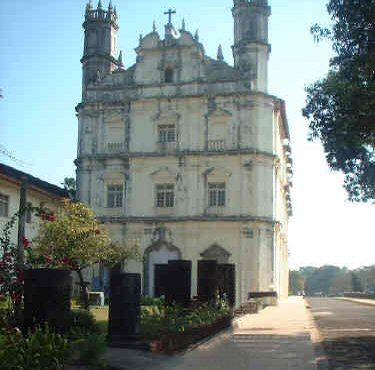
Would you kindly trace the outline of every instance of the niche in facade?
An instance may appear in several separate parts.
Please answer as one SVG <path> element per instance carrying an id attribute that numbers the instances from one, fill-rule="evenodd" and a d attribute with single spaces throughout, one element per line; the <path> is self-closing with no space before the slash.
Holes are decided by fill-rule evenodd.
<path id="1" fill-rule="evenodd" d="M 124 151 L 125 147 L 125 125 L 124 121 L 121 116 L 117 114 L 113 114 L 105 120 L 105 148 L 107 152 L 120 152 Z"/>
<path id="2" fill-rule="evenodd" d="M 231 113 L 225 110 L 218 108 L 208 114 L 208 142 L 207 144 L 208 150 L 212 150 L 217 151 L 224 150 L 230 148 L 231 139 L 230 130 L 230 124 L 232 116 Z"/>

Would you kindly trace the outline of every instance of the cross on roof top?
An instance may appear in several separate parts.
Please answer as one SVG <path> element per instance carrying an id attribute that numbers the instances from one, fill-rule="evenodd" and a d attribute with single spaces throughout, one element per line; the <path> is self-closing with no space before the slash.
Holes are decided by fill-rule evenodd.
<path id="1" fill-rule="evenodd" d="M 172 14 L 176 14 L 176 11 L 171 9 L 168 9 L 168 11 L 163 13 L 166 15 L 168 15 L 168 24 L 172 24 L 171 23 Z"/>

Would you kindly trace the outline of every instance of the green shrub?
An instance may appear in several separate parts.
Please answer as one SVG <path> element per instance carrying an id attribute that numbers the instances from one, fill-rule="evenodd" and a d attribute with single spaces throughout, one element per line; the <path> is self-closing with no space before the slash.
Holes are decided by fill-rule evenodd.
<path id="1" fill-rule="evenodd" d="M 45 327 L 36 329 L 24 337 L 19 330 L 14 330 L 0 335 L 0 364 L 7 366 L 3 370 L 45 370 L 53 368 L 62 368 L 69 356 L 70 352 L 70 347 L 66 339 L 60 335 L 50 331 L 47 325 Z"/>
<path id="2" fill-rule="evenodd" d="M 229 306 L 225 302 L 221 302 L 215 307 L 204 304 L 194 308 L 186 309 L 175 305 L 165 306 L 143 306 L 141 312 L 141 331 L 144 338 L 149 339 L 153 339 L 158 338 L 162 335 L 170 333 L 181 333 L 193 328 L 210 325 L 220 318 L 230 314 Z"/>
<path id="3" fill-rule="evenodd" d="M 73 343 L 74 349 L 77 349 L 79 358 L 78 360 L 80 364 L 87 365 L 97 365 L 101 363 L 101 359 L 106 349 L 106 345 L 105 336 L 102 334 L 91 333 L 84 336 L 77 340 Z"/>
<path id="4" fill-rule="evenodd" d="M 143 296 L 141 300 L 141 305 L 148 306 L 156 306 L 161 307 L 165 305 L 165 299 L 163 298 L 156 298 L 147 296 Z"/>
<path id="5" fill-rule="evenodd" d="M 78 329 L 76 330 L 81 330 L 85 332 L 91 332 L 96 333 L 97 331 L 97 326 L 93 315 L 90 311 L 82 309 L 74 309 L 71 313 L 71 327 L 73 330 Z"/>

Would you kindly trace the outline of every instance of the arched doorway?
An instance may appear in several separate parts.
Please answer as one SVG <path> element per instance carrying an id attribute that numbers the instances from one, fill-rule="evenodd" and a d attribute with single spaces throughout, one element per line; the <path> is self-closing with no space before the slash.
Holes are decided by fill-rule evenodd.
<path id="1" fill-rule="evenodd" d="M 145 255 L 144 266 L 144 295 L 152 297 L 156 296 L 155 295 L 155 270 L 156 266 L 168 264 L 168 260 L 177 260 L 181 259 L 181 251 L 175 246 L 167 242 L 163 241 L 158 241 L 147 248 L 144 254 Z"/>
<path id="2" fill-rule="evenodd" d="M 230 253 L 223 248 L 217 244 L 213 244 L 203 252 L 200 254 L 202 258 L 202 259 L 209 260 L 215 260 L 219 264 L 228 264 L 229 262 L 229 258 L 232 254 Z"/>

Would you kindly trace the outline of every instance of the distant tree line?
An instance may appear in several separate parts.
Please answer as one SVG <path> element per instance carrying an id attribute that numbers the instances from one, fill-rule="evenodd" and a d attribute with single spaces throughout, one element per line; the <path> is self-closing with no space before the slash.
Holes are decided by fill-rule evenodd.
<path id="1" fill-rule="evenodd" d="M 345 267 L 341 268 L 336 266 L 326 265 L 325 266 L 317 267 L 308 266 L 302 267 L 298 270 L 291 270 L 289 275 L 290 279 L 289 292 L 295 295 L 303 292 L 307 295 L 321 295 L 332 296 L 341 295 L 345 292 L 375 292 L 375 265 L 368 266 L 357 269 L 351 270 Z"/>

